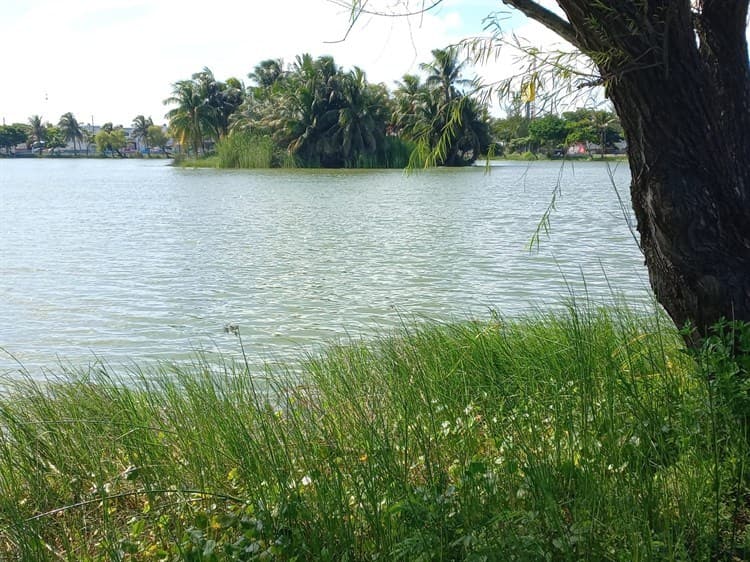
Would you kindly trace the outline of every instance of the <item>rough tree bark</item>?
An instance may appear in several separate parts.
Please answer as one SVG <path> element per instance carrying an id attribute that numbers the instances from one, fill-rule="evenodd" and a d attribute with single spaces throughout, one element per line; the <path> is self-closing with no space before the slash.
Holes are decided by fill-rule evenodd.
<path id="1" fill-rule="evenodd" d="M 689 322 L 695 329 L 689 340 L 696 343 L 719 318 L 750 321 L 750 68 L 746 38 L 748 0 L 606 0 L 556 0 L 568 18 L 562 18 L 530 0 L 502 0 L 551 29 L 592 58 L 599 69 L 607 94 L 620 118 L 628 143 L 632 202 L 651 284 L 658 300 L 680 328 Z"/>

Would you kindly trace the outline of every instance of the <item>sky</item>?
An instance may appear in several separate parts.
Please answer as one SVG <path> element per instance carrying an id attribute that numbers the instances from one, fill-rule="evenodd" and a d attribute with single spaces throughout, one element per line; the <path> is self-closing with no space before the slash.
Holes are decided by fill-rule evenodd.
<path id="1" fill-rule="evenodd" d="M 127 126 L 141 113 L 160 125 L 168 108 L 161 102 L 171 94 L 171 84 L 207 67 L 221 80 L 234 76 L 248 83 L 247 74 L 263 59 L 280 58 L 291 63 L 297 54 L 330 55 L 343 67 L 361 66 L 370 82 L 382 82 L 391 87 L 405 73 L 418 71 L 419 63 L 430 61 L 430 50 L 445 47 L 469 36 L 482 35 L 487 15 L 501 11 L 502 28 L 519 33 L 536 45 L 551 43 L 555 37 L 537 24 L 507 10 L 499 0 L 444 0 L 436 9 L 420 16 L 394 18 L 363 15 L 342 42 L 349 26 L 349 12 L 334 0 L 181 0 L 177 2 L 157 2 L 149 0 L 0 0 L 0 33 L 5 48 L 0 60 L 0 117 L 5 123 L 24 122 L 34 113 L 55 124 L 69 110 L 83 124 L 111 122 Z M 475 67 L 474 72 L 488 81 L 500 78 L 512 63 L 512 53 L 507 53 L 488 67 Z M 399 0 L 371 0 L 370 7 L 384 9 L 397 4 Z M 412 8 L 422 2 L 411 0 Z"/>

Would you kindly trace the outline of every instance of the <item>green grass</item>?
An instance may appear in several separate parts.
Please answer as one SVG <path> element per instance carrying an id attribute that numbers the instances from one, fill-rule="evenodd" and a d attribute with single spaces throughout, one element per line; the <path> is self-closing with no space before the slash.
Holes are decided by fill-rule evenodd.
<path id="1" fill-rule="evenodd" d="M 211 366 L 197 359 L 193 366 L 116 375 L 102 368 L 87 373 L 63 372 L 59 379 L 8 381 L 0 402 L 0 559 L 39 560 L 675 560 L 747 556 L 746 438 L 717 393 L 664 317 L 610 309 L 574 309 L 513 320 L 405 326 L 400 333 L 374 341 L 335 346 L 288 372 L 249 373 L 241 364 Z"/>
<path id="2" fill-rule="evenodd" d="M 182 157 L 174 159 L 174 165 L 186 168 L 219 168 L 219 160 L 217 155 L 209 155 L 207 156 L 202 156 L 198 158 L 192 158 Z"/>

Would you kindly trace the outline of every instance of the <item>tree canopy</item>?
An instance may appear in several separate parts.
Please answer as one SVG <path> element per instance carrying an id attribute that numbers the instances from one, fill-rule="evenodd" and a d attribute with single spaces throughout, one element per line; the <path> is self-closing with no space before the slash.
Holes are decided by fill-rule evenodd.
<path id="1" fill-rule="evenodd" d="M 127 142 L 124 130 L 120 127 L 113 127 L 111 123 L 105 123 L 95 136 L 95 141 L 98 151 L 102 154 L 123 157 L 121 150 L 126 146 Z"/>
<path id="2" fill-rule="evenodd" d="M 27 125 L 19 124 L 14 124 L 10 125 L 4 125 L 0 126 L 0 148 L 3 148 L 7 154 L 11 154 L 12 149 L 17 145 L 26 142 L 29 133 L 29 129 Z"/>
<path id="3" fill-rule="evenodd" d="M 246 87 L 237 79 L 218 81 L 210 70 L 205 68 L 188 79 L 173 83 L 173 93 L 164 103 L 174 106 L 167 114 L 171 130 L 181 145 L 191 147 L 193 154 L 205 153 L 207 145 L 226 143 L 232 134 L 242 134 L 243 138 L 230 152 L 235 153 L 239 146 L 251 146 L 248 135 L 255 136 L 258 146 L 266 146 L 266 138 L 272 141 L 274 156 L 270 159 L 277 164 L 293 161 L 295 165 L 307 167 L 341 167 L 406 166 L 409 152 L 429 152 L 447 133 L 452 140 L 442 146 L 445 155 L 431 163 L 443 165 L 463 165 L 473 162 L 490 144 L 489 120 L 484 105 L 462 90 L 473 83 L 462 76 L 467 62 L 455 48 L 433 50 L 433 60 L 422 65 L 426 80 L 418 79 L 412 100 L 405 100 L 398 91 L 394 97 L 385 85 L 369 83 L 361 68 L 342 69 L 331 56 L 314 57 L 309 54 L 298 55 L 289 66 L 279 59 L 268 59 L 261 62 L 248 74 L 250 85 Z M 451 114 L 460 108 L 460 118 L 453 118 Z"/>

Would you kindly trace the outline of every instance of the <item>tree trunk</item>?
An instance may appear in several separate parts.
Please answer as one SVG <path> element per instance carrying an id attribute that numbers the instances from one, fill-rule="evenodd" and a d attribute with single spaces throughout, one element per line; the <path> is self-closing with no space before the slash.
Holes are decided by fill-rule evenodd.
<path id="1" fill-rule="evenodd" d="M 693 331 L 687 338 L 693 345 L 720 318 L 750 321 L 750 70 L 745 32 L 748 0 L 703 0 L 694 4 L 685 0 L 608 0 L 557 0 L 567 16 L 567 22 L 527 0 L 505 0 L 559 33 L 594 60 L 621 121 L 628 144 L 632 200 L 650 281 L 657 298 L 678 326 L 692 325 Z"/>

